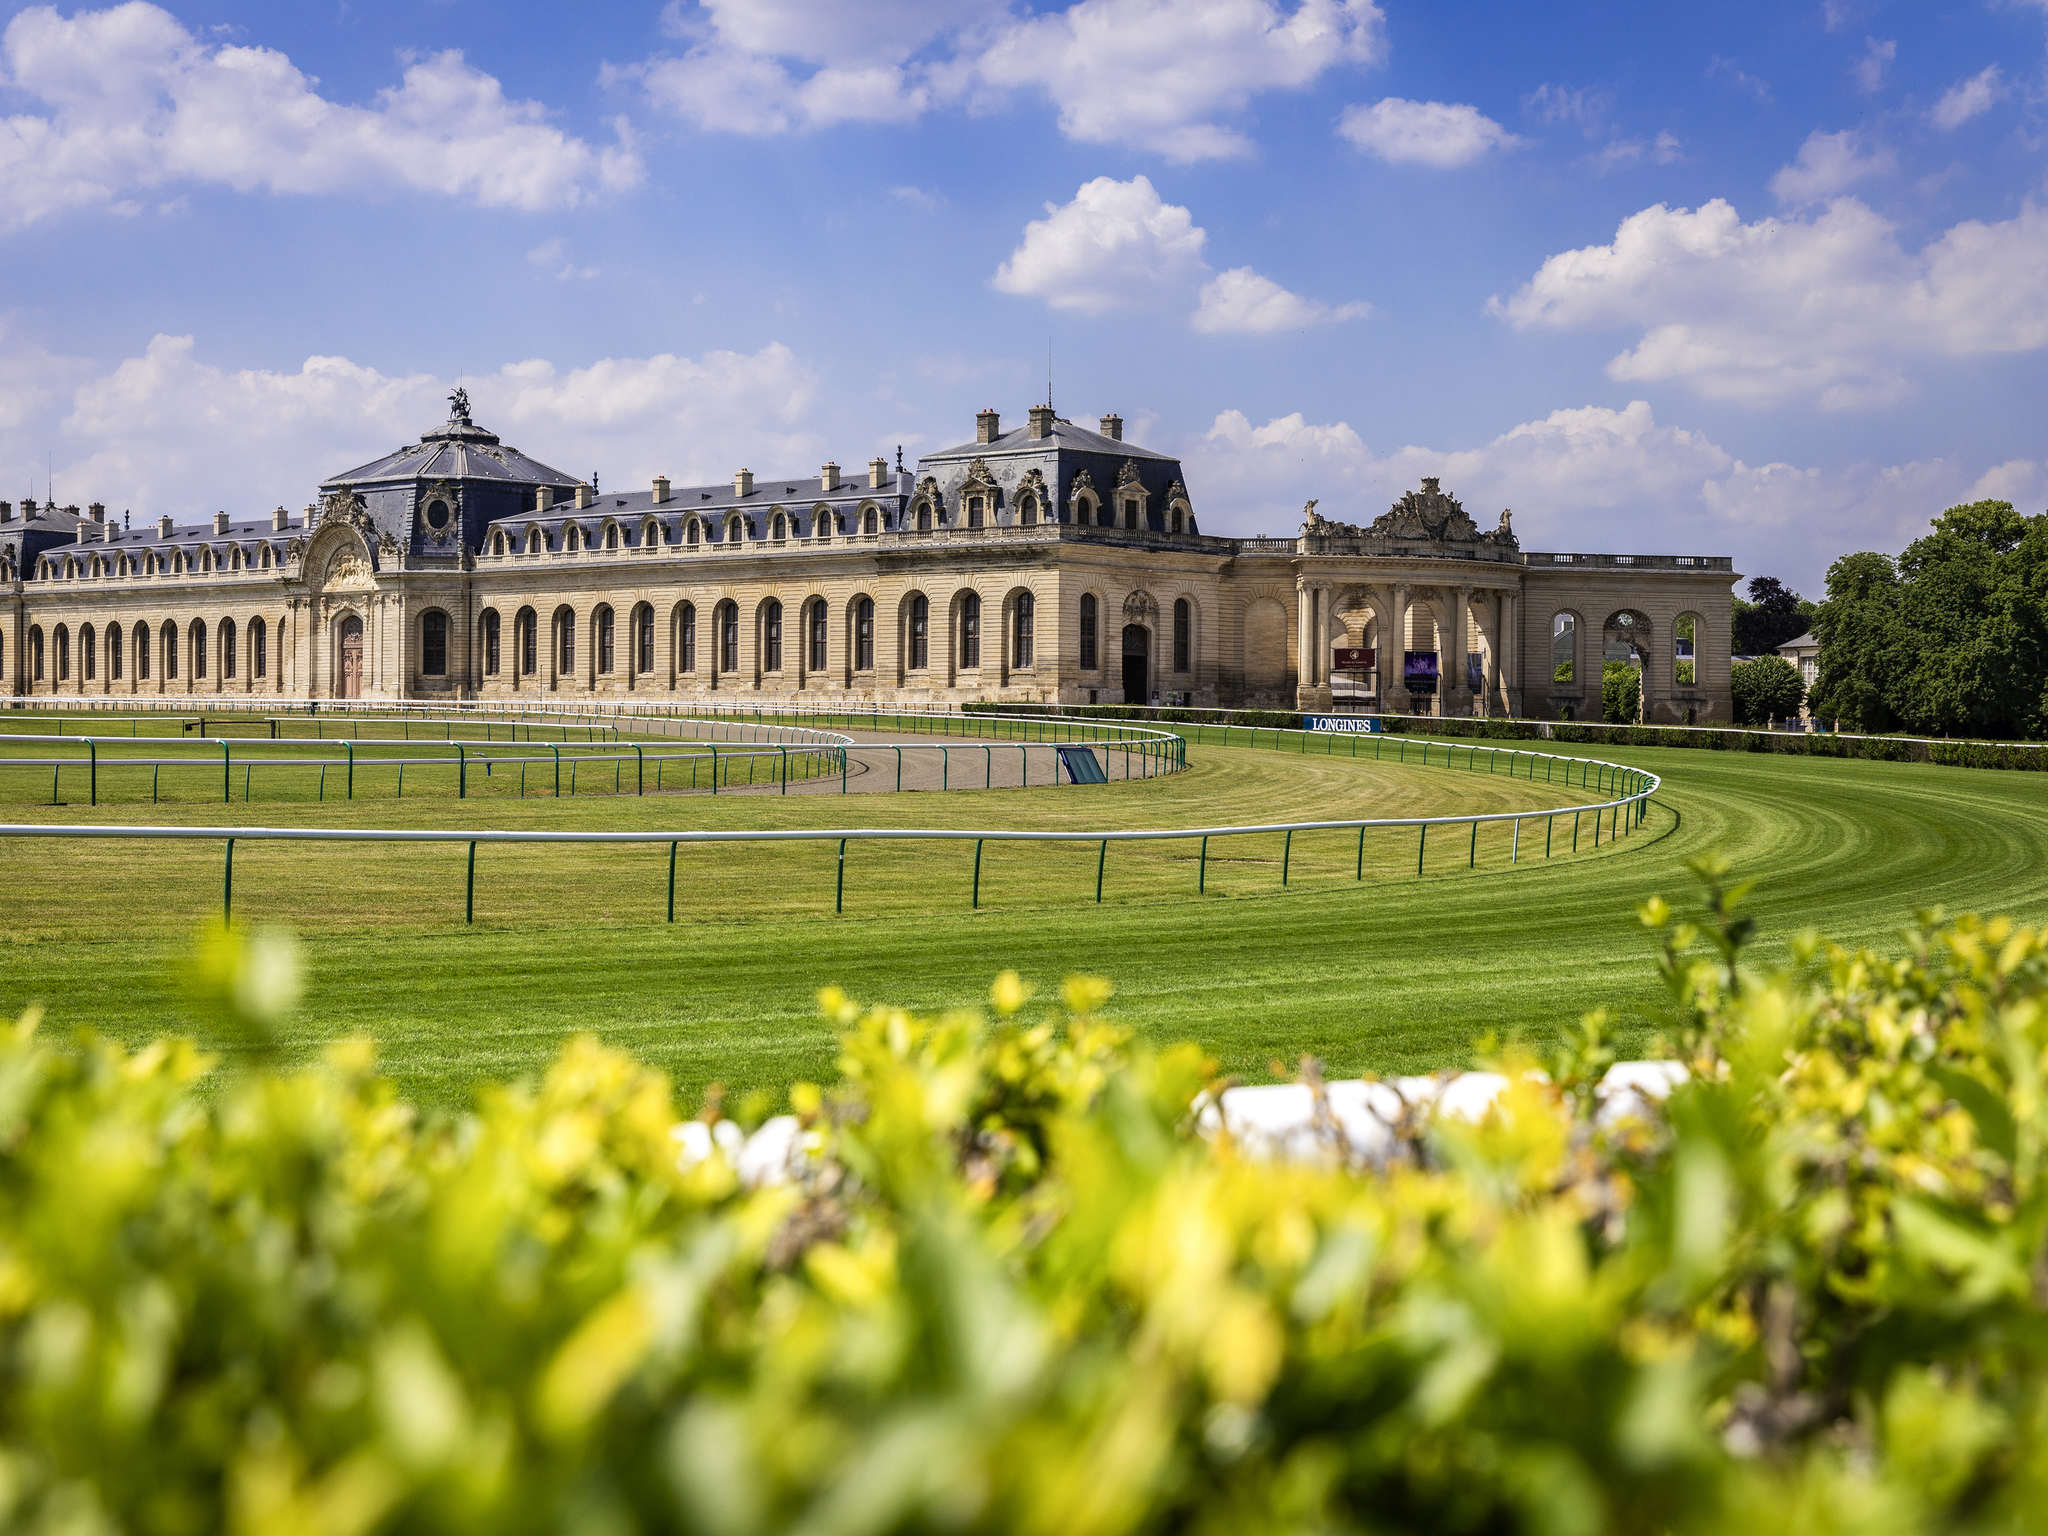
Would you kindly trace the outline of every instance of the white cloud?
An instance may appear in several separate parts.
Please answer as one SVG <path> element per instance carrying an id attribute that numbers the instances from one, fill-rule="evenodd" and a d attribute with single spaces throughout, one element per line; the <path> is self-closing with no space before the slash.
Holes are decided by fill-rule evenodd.
<path id="1" fill-rule="evenodd" d="M 639 79 L 656 104 L 708 130 L 757 134 L 798 132 L 841 122 L 906 122 L 945 104 L 978 107 L 1002 92 L 1038 91 L 1052 101 L 1066 137 L 1083 142 L 1127 144 L 1180 162 L 1245 154 L 1251 144 L 1231 122 L 1263 91 L 1302 89 L 1339 64 L 1374 64 L 1384 52 L 1383 18 L 1375 0 L 1086 0 L 1042 14 L 1014 13 L 992 0 L 913 0 L 903 5 L 857 0 L 707 0 L 701 7 L 669 8 L 669 30 L 693 45 L 608 74 Z"/>
<path id="2" fill-rule="evenodd" d="M 1900 549 L 1941 509 L 1974 493 L 1967 469 L 1939 459 L 1890 466 L 1855 464 L 1829 469 L 1746 462 L 1698 431 L 1660 424 L 1646 401 L 1617 409 L 1595 406 L 1560 410 L 1463 449 L 1408 446 L 1377 452 L 1347 422 L 1311 423 L 1298 412 L 1256 425 L 1240 411 L 1226 411 L 1182 449 L 1207 532 L 1249 534 L 1291 531 L 1307 498 L 1318 497 L 1322 514 L 1344 522 L 1368 523 L 1424 475 L 1437 475 L 1484 527 L 1510 506 L 1523 547 L 1534 550 L 1733 555 L 1739 572 L 1777 574 L 1817 597 L 1828 562 L 1850 549 Z M 2008 464 L 1975 482 L 2006 484 L 2029 466 Z"/>
<path id="3" fill-rule="evenodd" d="M 599 276 L 599 269 L 593 266 L 579 265 L 572 257 L 567 240 L 563 237 L 554 237 L 528 251 L 527 258 L 529 263 L 548 272 L 559 281 L 586 280 Z"/>
<path id="4" fill-rule="evenodd" d="M 2036 351 L 2048 345 L 2048 211 L 2031 203 L 2005 223 L 1961 223 L 1915 253 L 1902 247 L 1893 226 L 1853 198 L 1841 198 L 1816 214 L 1747 223 L 1722 199 L 1693 210 L 1654 206 L 1623 220 L 1612 243 L 1554 254 L 1512 298 L 1490 300 L 1489 309 L 1520 329 L 1640 331 L 1640 340 L 1609 363 L 1609 377 L 1631 383 L 1676 382 L 1705 397 L 1753 405 L 1806 401 L 1825 409 L 1850 409 L 1897 401 L 1910 393 L 1904 366 L 1913 360 Z"/>
<path id="5" fill-rule="evenodd" d="M 1523 99 L 1524 110 L 1547 124 L 1574 123 L 1590 138 L 1597 136 L 1615 106 L 1612 91 L 1585 88 L 1569 88 L 1547 82 L 1540 85 Z"/>
<path id="6" fill-rule="evenodd" d="M 1944 131 L 1953 131 L 1985 113 L 2006 96 L 2007 88 L 2000 66 L 1994 64 L 1950 88 L 1938 101 L 1931 114 L 1934 125 Z"/>
<path id="7" fill-rule="evenodd" d="M 816 394 L 816 374 L 786 346 L 774 342 L 754 352 L 603 359 L 575 369 L 531 359 L 484 373 L 445 378 L 421 374 L 389 375 L 344 357 L 310 357 L 292 371 L 225 368 L 203 359 L 192 337 L 156 336 L 142 353 L 79 382 L 60 418 L 33 421 L 15 433 L 0 423 L 0 461 L 54 436 L 59 446 L 57 483 L 67 500 L 97 499 L 147 518 L 165 512 L 189 520 L 223 505 L 242 514 L 276 504 L 298 507 L 311 500 L 320 479 L 390 451 L 445 417 L 445 392 L 458 383 L 470 390 L 479 422 L 540 459 L 570 473 L 603 472 L 605 486 L 642 485 L 661 472 L 685 482 L 721 480 L 744 462 L 768 471 L 817 463 L 825 446 L 802 426 Z"/>
<path id="8" fill-rule="evenodd" d="M 1203 286 L 1191 324 L 1196 331 L 1213 334 L 1265 334 L 1308 329 L 1319 325 L 1363 318 L 1370 313 L 1370 306 L 1360 301 L 1333 307 L 1307 300 L 1245 266 L 1225 271 Z"/>
<path id="9" fill-rule="evenodd" d="M 1185 207 L 1165 202 L 1145 175 L 1124 182 L 1103 176 L 1084 184 L 1067 205 L 1048 204 L 1046 218 L 1028 223 L 1021 243 L 997 271 L 992 282 L 999 291 L 1041 299 L 1053 308 L 1091 314 L 1136 307 L 1162 308 L 1194 301 L 1192 328 L 1205 333 L 1262 334 L 1360 318 L 1370 307 L 1356 302 L 1331 307 L 1301 297 L 1245 266 L 1214 275 L 1204 256 L 1207 235 Z"/>
<path id="10" fill-rule="evenodd" d="M 1892 40 L 1880 40 L 1867 36 L 1865 51 L 1852 66 L 1851 73 L 1861 91 L 1869 95 L 1880 90 L 1889 67 L 1897 58 L 1897 42 Z"/>
<path id="11" fill-rule="evenodd" d="M 1852 129 L 1831 133 L 1814 132 L 1807 137 L 1793 163 L 1781 168 L 1772 178 L 1771 189 L 1779 204 L 1795 207 L 1831 200 L 1866 178 L 1893 173 L 1898 168 L 1894 153 L 1882 144 L 1867 148 L 1861 134 Z"/>
<path id="12" fill-rule="evenodd" d="M 637 185 L 642 167 L 624 132 L 614 146 L 598 147 L 551 126 L 541 104 L 507 99 L 501 84 L 450 50 L 415 60 L 366 107 L 326 99 L 284 54 L 267 48 L 204 44 L 164 10 L 138 2 L 66 17 L 45 6 L 18 13 L 0 36 L 0 80 L 34 103 L 33 110 L 0 121 L 0 228 L 21 227 L 68 209 L 97 206 L 128 212 L 138 198 L 191 185 L 223 185 L 242 192 L 324 193 L 397 187 L 527 212 L 573 206 L 598 193 Z"/>
<path id="13" fill-rule="evenodd" d="M 1995 466 L 1977 478 L 1964 500 L 1996 499 L 2008 501 L 2023 513 L 2031 513 L 2048 503 L 2048 463 L 2016 458 Z"/>
<path id="14" fill-rule="evenodd" d="M 1356 147 L 1390 164 L 1414 164 L 1439 169 L 1463 167 L 1493 151 L 1517 147 L 1522 141 L 1471 105 L 1386 98 L 1376 103 L 1349 107 L 1341 117 L 1338 132 Z"/>
<path id="15" fill-rule="evenodd" d="M 1591 157 L 1595 167 L 1602 175 L 1642 164 L 1669 165 L 1683 157 L 1682 141 L 1668 131 L 1661 131 L 1652 139 L 1615 139 L 1605 145 Z"/>
<path id="16" fill-rule="evenodd" d="M 922 212 L 935 212 L 946 206 L 947 200 L 942 193 L 917 186 L 907 184 L 890 187 L 889 194 L 892 198 Z"/>

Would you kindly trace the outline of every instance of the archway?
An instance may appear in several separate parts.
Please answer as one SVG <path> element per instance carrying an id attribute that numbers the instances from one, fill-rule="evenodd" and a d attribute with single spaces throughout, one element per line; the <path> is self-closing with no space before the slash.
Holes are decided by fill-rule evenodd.
<path id="1" fill-rule="evenodd" d="M 359 699 L 362 695 L 364 657 L 363 626 L 361 617 L 350 615 L 342 620 L 337 631 L 337 653 L 336 696 L 345 699 Z"/>
<path id="2" fill-rule="evenodd" d="M 1122 659 L 1124 703 L 1128 705 L 1143 705 L 1149 702 L 1150 655 L 1150 631 L 1141 624 L 1128 624 L 1123 628 Z"/>

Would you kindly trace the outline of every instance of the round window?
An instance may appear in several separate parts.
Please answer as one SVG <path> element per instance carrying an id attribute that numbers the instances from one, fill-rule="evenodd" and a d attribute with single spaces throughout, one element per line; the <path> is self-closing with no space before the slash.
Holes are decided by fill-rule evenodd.
<path id="1" fill-rule="evenodd" d="M 428 504 L 425 511 L 425 520 L 429 528 L 437 532 L 444 530 L 449 525 L 451 514 L 449 506 L 444 500 L 436 499 Z"/>

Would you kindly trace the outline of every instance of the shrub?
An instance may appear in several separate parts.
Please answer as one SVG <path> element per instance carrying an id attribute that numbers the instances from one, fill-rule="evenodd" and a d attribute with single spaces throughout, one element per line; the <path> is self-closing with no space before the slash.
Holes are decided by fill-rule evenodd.
<path id="1" fill-rule="evenodd" d="M 1804 683 L 1797 668 L 1782 657 L 1766 656 L 1733 664 L 1730 669 L 1730 688 L 1737 722 L 1750 725 L 1766 725 L 1774 721 L 1797 717 L 1805 695 Z"/>
<path id="2" fill-rule="evenodd" d="M 1602 693 L 1603 719 L 1610 724 L 1627 724 L 1635 722 L 1641 713 L 1641 676 L 1639 668 L 1628 662 L 1610 661 L 1602 664 Z"/>
<path id="3" fill-rule="evenodd" d="M 925 1018 L 825 995 L 843 1046 L 837 1083 L 792 1091 L 802 1157 L 793 1183 L 749 1188 L 726 1156 L 678 1157 L 678 1111 L 662 1076 L 588 1039 L 571 1043 L 537 1082 L 486 1088 L 459 1118 L 412 1110 L 352 1042 L 310 1068 L 221 1070 L 188 1043 L 50 1042 L 27 1019 L 0 1043 L 0 1522 L 15 1530 L 1011 1530 L 1015 1531 L 2025 1529 L 2048 1467 L 2048 1331 L 2043 1329 L 2048 945 L 2004 919 L 1921 925 L 1902 959 L 1800 944 L 1792 971 L 1763 977 L 1744 964 L 1739 898 L 1712 872 L 1703 922 L 1648 905 L 1670 999 L 1664 1027 L 1690 1078 L 1653 1120 L 1602 1121 L 1590 1087 L 1612 1058 L 1596 1015 L 1535 1076 L 1527 1053 L 1496 1054 L 1510 1082 L 1486 1120 L 1406 1125 L 1387 1169 L 1258 1164 L 1191 1135 L 1189 1105 L 1213 1070 L 1193 1048 L 1151 1049 L 1101 1017 L 1107 987 L 1079 979 L 1043 1008 L 1006 975 L 987 1011 Z M 217 941 L 207 983 L 260 1049 L 264 987 L 234 939 Z"/>

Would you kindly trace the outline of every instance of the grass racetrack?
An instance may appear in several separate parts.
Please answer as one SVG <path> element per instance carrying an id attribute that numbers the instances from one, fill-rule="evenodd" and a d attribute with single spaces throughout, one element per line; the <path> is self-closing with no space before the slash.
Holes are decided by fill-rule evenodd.
<path id="1" fill-rule="evenodd" d="M 1196 843 L 1112 844 L 1098 907 L 1095 844 L 988 845 L 978 911 L 968 910 L 973 844 L 855 843 L 849 850 L 844 915 L 835 916 L 832 843 L 683 848 L 678 861 L 678 921 L 664 923 L 665 847 L 485 847 L 478 859 L 476 924 L 464 926 L 462 845 L 237 845 L 236 914 L 299 932 L 310 967 L 310 999 L 288 1043 L 299 1050 L 351 1032 L 378 1039 L 388 1068 L 423 1099 L 464 1100 L 475 1079 L 512 1077 L 544 1061 L 566 1033 L 588 1028 L 673 1072 L 681 1085 L 775 1086 L 828 1071 L 832 1045 L 813 1002 L 820 985 L 929 1009 L 975 1001 L 1005 966 L 1044 986 L 1078 970 L 1114 980 L 1117 1016 L 1160 1038 L 1194 1038 L 1247 1077 L 1311 1052 L 1335 1075 L 1459 1065 L 1483 1031 L 1542 1039 L 1595 1005 L 1616 1011 L 1624 1046 L 1643 1043 L 1659 991 L 1634 907 L 1652 893 L 1691 902 L 1687 858 L 1718 850 L 1757 883 L 1758 955 L 1769 959 L 1801 927 L 1887 948 L 1919 907 L 1999 911 L 2048 920 L 2048 797 L 2035 774 L 1697 751 L 1601 748 L 1586 753 L 1647 768 L 1665 780 L 1640 832 L 1568 858 L 1569 816 L 1546 863 L 1541 817 L 1526 822 L 1515 867 L 1505 825 L 1482 830 L 1474 871 L 1464 829 L 1432 836 L 1419 880 L 1414 829 L 1369 833 L 1361 881 L 1355 832 L 1219 840 L 1209 849 L 1206 894 L 1196 896 Z M 1055 828 L 1161 827 L 1535 809 L 1594 798 L 1553 784 L 1341 756 L 1349 743 L 1311 740 L 1309 754 L 1192 743 L 1185 774 L 1095 787 L 859 796 L 750 794 L 514 800 L 360 799 L 351 803 L 62 807 L 1 779 L 7 821 L 627 829 L 933 826 Z M 0 1008 L 48 1005 L 46 1028 L 89 1024 L 131 1040 L 181 1027 L 179 972 L 195 926 L 220 903 L 221 844 L 0 839 L 0 876 L 15 897 L 0 962 Z"/>

